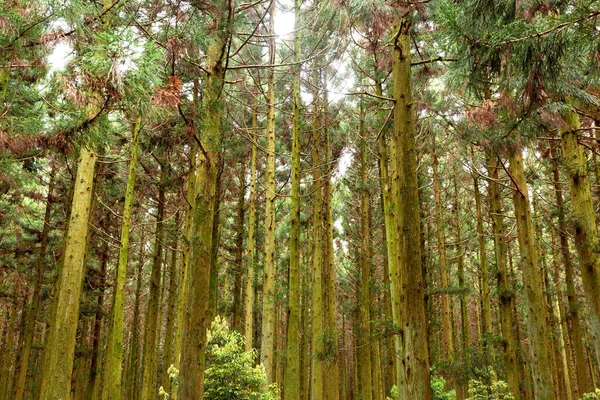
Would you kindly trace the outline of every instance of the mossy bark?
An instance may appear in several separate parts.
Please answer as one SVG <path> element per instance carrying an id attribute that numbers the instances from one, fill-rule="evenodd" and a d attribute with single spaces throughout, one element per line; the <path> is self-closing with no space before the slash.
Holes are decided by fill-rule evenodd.
<path id="1" fill-rule="evenodd" d="M 301 71 L 300 22 L 300 12 L 301 0 L 295 0 L 294 5 L 295 16 L 294 61 L 298 64 L 294 65 L 293 88 L 292 96 L 293 102 L 292 143 L 290 216 L 291 220 L 289 250 L 290 254 L 288 303 L 287 310 L 287 332 L 285 352 L 286 356 L 286 363 L 284 375 L 284 400 L 300 400 L 301 391 L 300 336 L 301 289 L 300 284 L 301 279 L 300 262 L 300 195 L 301 171 L 300 148 L 301 118 L 301 98 L 300 75 Z"/>
<path id="2" fill-rule="evenodd" d="M 394 129 L 391 139 L 393 152 L 390 161 L 395 164 L 395 174 L 392 178 L 392 185 L 396 187 L 397 198 L 393 207 L 398 211 L 396 227 L 399 275 L 393 278 L 398 289 L 394 294 L 399 297 L 401 306 L 399 326 L 400 347 L 396 349 L 399 356 L 398 381 L 399 399 L 431 399 L 429 358 L 427 340 L 427 318 L 425 304 L 425 280 L 423 274 L 420 241 L 419 195 L 417 173 L 417 150 L 415 140 L 413 107 L 410 44 L 411 19 L 406 15 L 394 23 L 393 53 L 392 57 L 394 84 Z"/>
<path id="3" fill-rule="evenodd" d="M 123 210 L 119 256 L 114 286 L 114 294 L 111 318 L 109 325 L 109 335 L 107 339 L 107 349 L 104 367 L 104 379 L 102 395 L 103 400 L 113 400 L 121 398 L 124 320 L 125 298 L 125 288 L 129 250 L 129 240 L 131 228 L 131 221 L 133 206 L 138 149 L 140 140 L 141 122 L 141 114 L 136 120 L 133 130 L 129 168 Z"/>
<path id="4" fill-rule="evenodd" d="M 360 172 L 360 212 L 361 234 L 360 257 L 360 276 L 358 314 L 359 319 L 358 323 L 359 327 L 357 349 L 357 359 L 362 360 L 358 364 L 358 396 L 364 400 L 371 400 L 373 396 L 371 341 L 371 316 L 370 312 L 371 304 L 371 244 L 370 221 L 370 194 L 368 190 L 368 175 L 366 133 L 364 127 L 364 119 L 361 117 L 359 132 Z M 363 115 L 363 109 L 361 104 L 360 115 Z"/>
<path id="5" fill-rule="evenodd" d="M 548 373 L 551 369 L 551 361 L 548 354 L 549 348 L 546 332 L 546 304 L 543 292 L 542 272 L 539 263 L 535 238 L 533 220 L 531 214 L 530 205 L 521 150 L 517 148 L 510 150 L 509 157 L 510 166 L 509 171 L 514 184 L 513 200 L 515 211 L 520 254 L 521 258 L 520 264 L 523 273 L 524 297 L 526 304 L 526 319 L 530 343 L 529 350 L 533 377 L 534 393 L 537 400 L 553 399 L 553 388 L 552 375 Z"/>
<path id="6" fill-rule="evenodd" d="M 253 348 L 254 304 L 255 261 L 256 255 L 255 235 L 256 215 L 256 189 L 257 167 L 257 151 L 255 142 L 256 132 L 258 128 L 257 113 L 253 110 L 252 119 L 252 143 L 251 147 L 249 196 L 248 235 L 246 252 L 247 254 L 247 259 L 246 263 L 247 267 L 245 296 L 244 303 L 244 324 L 245 350 L 249 351 Z"/>
<path id="7" fill-rule="evenodd" d="M 41 400 L 65 400 L 70 399 L 71 385 L 71 375 L 73 368 L 74 354 L 85 260 L 86 242 L 89 228 L 88 224 L 92 197 L 96 156 L 88 147 L 82 147 L 80 153 L 68 228 L 58 291 L 53 322 L 51 326 L 45 349 L 47 359 L 42 378 L 41 387 Z"/>
<path id="8" fill-rule="evenodd" d="M 590 309 L 590 322 L 592 338 L 596 353 L 600 357 L 600 243 L 587 167 L 587 161 L 582 146 L 578 144 L 578 132 L 580 128 L 579 115 L 574 111 L 569 111 L 563 117 L 565 123 L 561 130 L 563 158 L 563 164 L 569 180 L 571 198 L 576 249 L 579 256 L 581 277 Z"/>
<path id="9" fill-rule="evenodd" d="M 227 26 L 221 26 L 215 31 L 221 34 L 210 38 L 205 70 L 207 74 L 203 91 L 200 124 L 202 138 L 194 173 L 195 177 L 190 240 L 190 252 L 185 285 L 182 337 L 187 339 L 182 341 L 180 360 L 180 380 L 178 397 L 182 399 L 202 399 L 203 395 L 205 360 L 206 332 L 210 325 L 208 305 L 212 255 L 213 251 L 213 223 L 218 200 L 216 195 L 218 175 L 221 157 L 221 143 L 223 99 L 222 90 L 224 84 L 226 49 L 229 35 Z M 217 18 L 230 18 L 226 14 Z"/>
<path id="10" fill-rule="evenodd" d="M 166 161 L 161 161 L 157 210 L 156 219 L 156 230 L 154 244 L 153 259 L 150 280 L 150 287 L 143 343 L 144 341 L 142 364 L 142 375 L 141 400 L 154 400 L 158 392 L 157 375 L 158 364 L 157 343 L 159 336 L 159 329 L 158 325 L 160 309 L 160 304 L 159 300 L 161 283 L 163 250 L 164 246 L 164 218 L 166 197 L 165 188 L 167 177 L 167 172 Z"/>
<path id="11" fill-rule="evenodd" d="M 442 347 L 443 357 L 447 360 L 452 360 L 454 354 L 452 322 L 451 300 L 448 292 L 449 286 L 449 276 L 447 263 L 445 237 L 444 232 L 444 224 L 441 195 L 439 173 L 439 163 L 435 141 L 435 136 L 433 136 L 433 152 L 432 156 L 433 160 L 433 185 L 435 208 L 435 214 L 438 257 L 438 261 L 440 272 L 440 279 L 442 287 L 441 297 L 442 303 Z"/>
<path id="12" fill-rule="evenodd" d="M 264 227 L 265 231 L 264 260 L 262 320 L 262 330 L 260 359 L 265 368 L 268 383 L 275 383 L 275 350 L 276 318 L 275 301 L 276 297 L 275 278 L 275 202 L 276 198 L 275 171 L 275 86 L 274 67 L 269 67 L 267 73 L 267 90 L 266 149 L 265 192 L 265 218 Z M 275 1 L 270 4 L 269 38 L 268 42 L 269 52 L 269 65 L 275 65 Z"/>

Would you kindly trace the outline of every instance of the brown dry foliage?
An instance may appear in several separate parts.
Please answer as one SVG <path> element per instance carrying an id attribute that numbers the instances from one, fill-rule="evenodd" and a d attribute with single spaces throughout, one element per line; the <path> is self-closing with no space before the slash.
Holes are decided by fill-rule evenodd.
<path id="1" fill-rule="evenodd" d="M 180 104 L 181 100 L 181 96 L 182 84 L 180 79 L 176 76 L 169 76 L 169 81 L 162 87 L 156 90 L 155 94 L 153 97 L 153 104 L 159 107 L 172 108 L 176 108 Z"/>
<path id="2" fill-rule="evenodd" d="M 480 107 L 474 107 L 470 109 L 465 112 L 465 116 L 476 124 L 483 129 L 490 126 L 494 125 L 497 119 L 497 117 L 494 111 L 495 107 L 493 101 L 488 99 L 489 100 L 484 100 Z"/>

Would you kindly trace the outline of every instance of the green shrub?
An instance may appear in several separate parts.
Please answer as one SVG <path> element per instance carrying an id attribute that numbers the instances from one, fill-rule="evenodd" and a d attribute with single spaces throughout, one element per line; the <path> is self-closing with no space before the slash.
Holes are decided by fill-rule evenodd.
<path id="1" fill-rule="evenodd" d="M 236 331 L 230 331 L 226 321 L 217 315 L 208 333 L 206 358 L 207 362 L 207 368 L 205 372 L 204 395 L 205 400 L 276 400 L 280 398 L 276 385 L 266 385 L 266 375 L 263 365 L 254 366 L 257 355 L 255 349 L 248 352 L 244 351 L 245 340 L 242 334 Z"/>
<path id="2" fill-rule="evenodd" d="M 478 380 L 469 380 L 469 386 L 468 393 L 470 397 L 466 400 L 515 400 L 515 398 L 508 390 L 508 384 L 505 382 L 500 380 L 494 381 L 489 385 Z"/>
<path id="3" fill-rule="evenodd" d="M 581 399 L 582 400 L 600 400 L 600 389 L 596 388 L 595 391 L 596 392 L 585 393 Z"/>
<path id="4" fill-rule="evenodd" d="M 432 400 L 454 400 L 456 396 L 455 391 L 456 390 L 452 390 L 447 392 L 444 391 L 445 385 L 445 380 L 444 378 L 431 375 Z"/>

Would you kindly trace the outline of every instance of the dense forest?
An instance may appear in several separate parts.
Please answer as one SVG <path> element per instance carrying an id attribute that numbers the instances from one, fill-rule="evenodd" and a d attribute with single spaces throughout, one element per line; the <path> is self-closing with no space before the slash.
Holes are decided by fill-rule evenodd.
<path id="1" fill-rule="evenodd" d="M 0 400 L 217 399 L 287 400 L 600 399 L 600 241 L 596 214 L 600 206 L 600 0 L 0 0 Z"/>

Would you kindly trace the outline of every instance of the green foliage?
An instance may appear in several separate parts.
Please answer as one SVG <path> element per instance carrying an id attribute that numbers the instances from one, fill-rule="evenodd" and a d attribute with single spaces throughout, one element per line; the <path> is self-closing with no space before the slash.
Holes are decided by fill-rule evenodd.
<path id="1" fill-rule="evenodd" d="M 205 374 L 204 398 L 208 400 L 272 400 L 279 399 L 278 388 L 274 385 L 266 385 L 266 376 L 263 365 L 253 366 L 257 356 L 256 351 L 244 352 L 244 336 L 236 331 L 230 331 L 226 321 L 218 315 L 213 322 L 207 338 L 207 368 Z"/>
<path id="2" fill-rule="evenodd" d="M 469 383 L 469 388 L 468 393 L 470 397 L 466 400 L 515 400 L 515 398 L 508 390 L 508 384 L 505 382 L 500 380 L 494 381 L 489 385 L 479 380 L 471 380 Z"/>
<path id="3" fill-rule="evenodd" d="M 598 388 L 596 388 L 594 392 L 587 393 L 583 394 L 583 397 L 579 400 L 591 400 L 600 399 L 600 389 Z"/>
<path id="4" fill-rule="evenodd" d="M 431 378 L 432 400 L 454 400 L 456 397 L 455 389 L 447 392 L 444 390 L 445 386 L 445 379 L 441 377 L 437 377 L 432 374 Z"/>

